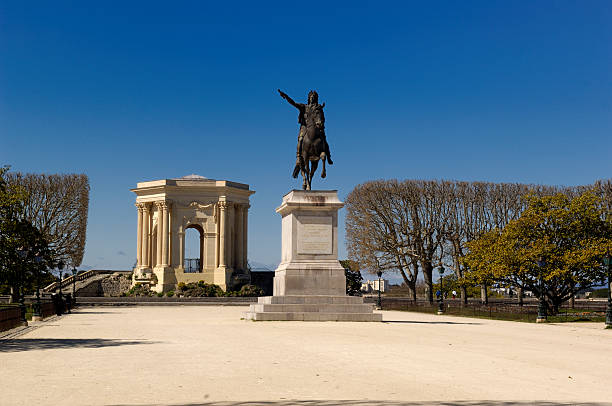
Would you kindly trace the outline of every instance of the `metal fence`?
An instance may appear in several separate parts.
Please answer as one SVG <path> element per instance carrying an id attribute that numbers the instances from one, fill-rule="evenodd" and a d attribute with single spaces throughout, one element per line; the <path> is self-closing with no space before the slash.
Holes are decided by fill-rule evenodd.
<path id="1" fill-rule="evenodd" d="M 502 300 L 492 301 L 486 304 L 475 301 L 471 301 L 465 304 L 459 299 L 444 300 L 444 310 L 446 314 L 469 317 L 483 317 L 495 319 L 535 322 L 538 312 L 538 304 L 536 300 L 525 301 L 522 306 L 515 301 Z M 560 307 L 558 315 L 548 315 L 549 321 L 559 322 L 572 321 L 605 321 L 605 303 L 582 301 L 577 301 L 572 308 L 569 302 Z M 397 310 L 433 313 L 438 311 L 438 302 L 431 304 L 426 300 L 420 300 L 414 301 L 408 298 L 390 297 L 382 297 L 382 307 L 386 310 Z M 367 302 L 372 302 L 376 298 L 370 298 Z"/>
<path id="2" fill-rule="evenodd" d="M 10 330 L 11 329 L 20 326 L 22 322 L 21 319 L 21 309 L 17 306 L 10 306 L 4 307 L 3 305 L 0 309 L 0 331 Z"/>
<path id="3" fill-rule="evenodd" d="M 185 259 L 184 265 L 185 263 L 184 272 L 187 273 L 199 273 L 201 272 L 201 268 L 200 259 L 198 258 L 195 258 L 191 259 Z"/>

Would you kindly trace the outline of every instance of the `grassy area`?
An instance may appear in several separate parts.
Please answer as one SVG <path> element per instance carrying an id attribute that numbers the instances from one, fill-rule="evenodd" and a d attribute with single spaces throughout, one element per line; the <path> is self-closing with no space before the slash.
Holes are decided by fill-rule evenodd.
<path id="1" fill-rule="evenodd" d="M 547 317 L 548 322 L 556 323 L 567 322 L 598 322 L 605 323 L 605 315 L 589 314 L 591 315 L 586 315 L 578 316 L 580 315 L 572 316 L 566 316 L 562 315 L 550 316 Z"/>
<path id="2" fill-rule="evenodd" d="M 511 311 L 506 307 L 490 306 L 467 306 L 463 307 L 445 307 L 445 314 L 462 317 L 481 318 L 496 320 L 514 321 L 535 323 L 537 318 L 537 310 L 527 309 L 517 311 L 513 309 Z M 558 315 L 547 317 L 548 322 L 556 323 L 569 322 L 605 322 L 605 314 L 601 312 L 585 311 L 578 311 L 571 309 L 562 309 Z M 388 308 L 388 310 L 395 310 L 436 314 L 438 310 L 438 306 L 407 306 Z"/>

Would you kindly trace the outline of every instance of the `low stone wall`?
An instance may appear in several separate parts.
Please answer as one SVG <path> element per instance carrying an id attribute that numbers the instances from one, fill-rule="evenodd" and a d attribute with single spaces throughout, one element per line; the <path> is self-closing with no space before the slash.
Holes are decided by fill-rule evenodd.
<path id="1" fill-rule="evenodd" d="M 188 298 L 168 297 L 141 297 L 77 297 L 77 303 L 81 306 L 94 306 L 99 305 L 103 306 L 126 305 L 210 305 L 233 306 L 246 306 L 252 303 L 257 303 L 258 297 L 192 297 Z"/>

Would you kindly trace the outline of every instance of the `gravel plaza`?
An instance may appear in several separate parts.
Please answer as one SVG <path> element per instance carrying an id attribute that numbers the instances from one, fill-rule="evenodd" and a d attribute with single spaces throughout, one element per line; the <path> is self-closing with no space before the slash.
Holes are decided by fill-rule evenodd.
<path id="1" fill-rule="evenodd" d="M 612 335 L 599 323 L 532 324 L 390 311 L 383 311 L 384 323 L 298 322 L 255 322 L 240 320 L 246 306 L 119 306 L 81 308 L 71 314 L 33 325 L 22 334 L 0 341 L 0 379 L 2 390 L 0 405 L 286 405 L 294 404 L 315 405 L 348 404 L 369 405 L 431 404 L 496 405 L 535 404 L 604 404 L 612 399 L 610 384 L 612 380 Z"/>

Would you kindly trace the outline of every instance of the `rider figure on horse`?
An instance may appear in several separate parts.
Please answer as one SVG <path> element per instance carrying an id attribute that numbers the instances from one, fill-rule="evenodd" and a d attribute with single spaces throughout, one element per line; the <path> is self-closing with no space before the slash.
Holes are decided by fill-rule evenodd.
<path id="1" fill-rule="evenodd" d="M 318 95 L 316 91 L 311 90 L 308 95 L 308 104 L 297 103 L 285 93 L 278 89 L 279 94 L 292 105 L 299 110 L 298 123 L 300 124 L 300 128 L 298 136 L 296 164 L 293 173 L 293 177 L 297 178 L 301 167 L 305 164 L 302 160 L 302 143 L 307 126 L 306 121 L 306 116 L 311 108 L 318 107 Z M 324 132 L 322 134 L 325 147 L 325 152 L 327 156 L 327 160 L 330 165 L 333 165 L 329 148 Z M 324 107 L 324 103 L 321 107 Z"/>

